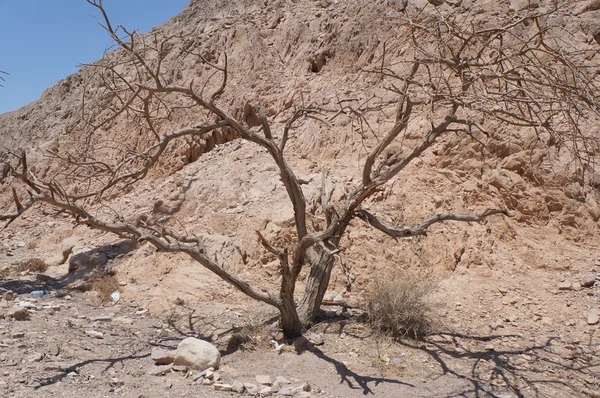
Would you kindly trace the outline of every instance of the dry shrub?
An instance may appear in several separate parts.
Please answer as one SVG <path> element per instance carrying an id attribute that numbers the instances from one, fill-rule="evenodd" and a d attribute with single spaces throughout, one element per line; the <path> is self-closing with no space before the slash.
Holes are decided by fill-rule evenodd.
<path id="1" fill-rule="evenodd" d="M 238 334 L 239 343 L 239 347 L 244 350 L 268 350 L 272 348 L 271 340 L 275 338 L 277 334 L 277 330 L 275 327 L 265 324 L 265 322 L 258 318 L 248 315 L 243 326 Z"/>
<path id="2" fill-rule="evenodd" d="M 16 266 L 15 271 L 20 272 L 26 271 L 30 272 L 41 273 L 46 271 L 50 267 L 42 259 L 38 258 L 34 258 L 22 261 Z"/>
<path id="3" fill-rule="evenodd" d="M 436 283 L 426 276 L 404 271 L 397 275 L 380 275 L 375 281 L 374 287 L 368 299 L 368 314 L 370 323 L 379 331 L 389 334 L 394 338 L 408 336 L 418 338 L 431 333 L 434 328 L 434 315 L 437 304 L 433 298 Z"/>
<path id="4" fill-rule="evenodd" d="M 98 293 L 102 303 L 107 303 L 113 300 L 111 296 L 115 291 L 119 290 L 119 284 L 117 279 L 114 275 L 108 274 L 94 281 L 93 291 L 99 292 Z"/>

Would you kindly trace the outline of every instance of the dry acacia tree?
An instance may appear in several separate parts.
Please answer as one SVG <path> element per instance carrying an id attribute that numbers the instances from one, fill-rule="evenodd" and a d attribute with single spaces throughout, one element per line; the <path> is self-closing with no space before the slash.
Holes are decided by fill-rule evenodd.
<path id="1" fill-rule="evenodd" d="M 587 136 L 582 121 L 596 118 L 600 112 L 598 83 L 584 66 L 585 55 L 553 37 L 550 28 L 544 26 L 545 16 L 529 14 L 525 18 L 477 24 L 470 18 L 460 15 L 424 14 L 398 21 L 399 34 L 409 39 L 401 56 L 385 50 L 380 52 L 376 69 L 366 72 L 378 74 L 380 83 L 394 98 L 395 119 L 390 130 L 379 132 L 362 163 L 362 178 L 342 200 L 333 201 L 327 173 L 323 173 L 320 209 L 326 221 L 326 227 L 316 232 L 307 222 L 307 203 L 299 180 L 286 156 L 286 148 L 296 121 L 308 117 L 331 120 L 341 114 L 365 118 L 366 110 L 341 104 L 336 110 L 307 106 L 294 112 L 278 132 L 273 130 L 263 108 L 258 109 L 256 126 L 252 127 L 230 114 L 219 102 L 228 85 L 227 56 L 209 57 L 196 49 L 192 40 L 181 57 L 196 57 L 203 66 L 214 72 L 211 79 L 183 86 L 173 83 L 175 72 L 164 67 L 164 57 L 178 37 L 162 39 L 137 34 L 111 25 L 101 0 L 88 0 L 102 15 L 101 22 L 121 50 L 95 65 L 112 101 L 100 111 L 83 117 L 90 132 L 85 149 L 76 154 L 51 154 L 62 161 L 63 171 L 52 178 L 43 180 L 29 171 L 25 153 L 17 155 L 5 174 L 14 185 L 12 189 L 17 211 L 0 218 L 9 224 L 37 202 L 68 211 L 80 224 L 128 238 L 151 243 L 160 251 L 184 253 L 250 297 L 276 307 L 281 316 L 281 326 L 286 336 L 298 336 L 314 319 L 322 303 L 340 248 L 340 242 L 353 219 L 360 219 L 395 239 L 424 235 L 432 224 L 447 221 L 479 222 L 489 216 L 509 213 L 504 208 L 490 208 L 471 214 L 444 213 L 435 215 L 418 224 L 398 227 L 384 224 L 381 217 L 361 207 L 411 163 L 447 136 L 465 135 L 485 146 L 491 140 L 502 140 L 502 130 L 535 131 L 540 147 L 558 146 L 572 152 L 586 170 L 591 166 L 598 151 L 598 142 Z M 169 228 L 148 223 L 98 219 L 88 209 L 92 199 L 98 201 L 109 192 L 126 187 L 144 178 L 175 141 L 206 136 L 220 130 L 252 143 L 266 151 L 276 166 L 294 213 L 295 240 L 287 247 L 278 247 L 258 233 L 260 243 L 279 258 L 280 291 L 268 291 L 252 285 L 206 254 L 200 239 Z M 119 117 L 126 117 L 131 125 L 144 130 L 150 138 L 141 147 L 127 147 L 116 160 L 99 158 L 103 151 L 95 148 L 94 133 Z M 402 140 L 409 126 L 425 115 L 430 125 L 425 134 L 407 148 L 392 152 L 393 143 Z M 188 128 L 164 131 L 161 122 L 174 111 L 193 113 L 195 120 Z M 308 271 L 304 295 L 296 295 L 297 278 L 304 268 Z M 121 72 L 124 65 L 136 71 L 134 79 Z M 68 184 L 76 185 L 78 189 L 67 189 Z"/>

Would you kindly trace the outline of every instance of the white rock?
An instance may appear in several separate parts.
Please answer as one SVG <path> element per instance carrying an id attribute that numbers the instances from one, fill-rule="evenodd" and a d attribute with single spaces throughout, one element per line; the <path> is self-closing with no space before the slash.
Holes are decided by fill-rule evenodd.
<path id="1" fill-rule="evenodd" d="M 255 378 L 257 383 L 262 385 L 266 385 L 268 386 L 272 385 L 274 381 L 272 377 L 268 375 L 256 375 Z"/>
<path id="2" fill-rule="evenodd" d="M 151 354 L 151 359 L 158 365 L 165 365 L 173 363 L 176 353 L 175 349 L 171 351 L 167 351 L 157 348 L 153 348 Z"/>
<path id="3" fill-rule="evenodd" d="M 211 367 L 218 369 L 220 364 L 221 356 L 219 350 L 214 346 L 208 342 L 191 337 L 190 337 L 183 340 L 178 346 L 175 357 L 174 362 L 175 365 L 183 365 L 195 370 L 204 370 Z"/>
<path id="4" fill-rule="evenodd" d="M 600 315 L 597 308 L 593 308 L 591 309 L 590 309 L 587 315 L 587 323 L 590 325 L 594 325 L 600 322 Z"/>
<path id="5" fill-rule="evenodd" d="M 252 383 L 244 383 L 243 386 L 246 391 L 248 395 L 253 396 L 258 394 L 259 390 L 257 385 Z"/>
<path id="6" fill-rule="evenodd" d="M 226 384 L 215 383 L 213 386 L 214 390 L 221 391 L 232 391 L 233 388 L 232 385 Z"/>
<path id="7" fill-rule="evenodd" d="M 101 339 L 105 338 L 103 336 L 103 333 L 93 330 L 84 331 L 86 332 L 84 333 L 93 338 Z"/>

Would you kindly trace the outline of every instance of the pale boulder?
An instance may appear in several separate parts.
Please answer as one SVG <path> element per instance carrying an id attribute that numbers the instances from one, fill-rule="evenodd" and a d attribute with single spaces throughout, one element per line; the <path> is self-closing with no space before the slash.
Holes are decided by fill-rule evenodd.
<path id="1" fill-rule="evenodd" d="M 211 344 L 205 341 L 190 337 L 185 339 L 178 345 L 174 361 L 174 365 L 182 365 L 197 370 L 204 370 L 211 367 L 215 369 L 219 368 L 221 357 L 219 350 Z"/>

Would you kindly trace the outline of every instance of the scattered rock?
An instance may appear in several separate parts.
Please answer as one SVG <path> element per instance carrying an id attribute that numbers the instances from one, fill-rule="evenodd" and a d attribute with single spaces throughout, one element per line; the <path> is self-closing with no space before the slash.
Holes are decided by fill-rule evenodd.
<path id="1" fill-rule="evenodd" d="M 47 346 L 47 351 L 49 355 L 54 356 L 58 356 L 60 352 L 60 348 L 57 343 L 53 342 L 49 342 Z"/>
<path id="2" fill-rule="evenodd" d="M 272 390 L 270 386 L 266 386 L 262 388 L 261 388 L 259 392 L 260 395 L 266 397 L 270 396 L 273 394 Z"/>
<path id="3" fill-rule="evenodd" d="M 593 308 L 588 311 L 587 317 L 587 321 L 588 325 L 594 325 L 600 322 L 600 314 L 597 308 Z"/>
<path id="4" fill-rule="evenodd" d="M 93 338 L 99 339 L 103 339 L 104 338 L 103 333 L 93 330 L 87 330 L 89 331 L 85 331 L 85 334 Z"/>
<path id="5" fill-rule="evenodd" d="M 586 275 L 581 279 L 580 284 L 583 287 L 591 287 L 595 284 L 596 280 L 595 275 L 591 274 L 587 274 L 589 275 Z"/>
<path id="6" fill-rule="evenodd" d="M 232 384 L 232 391 L 241 394 L 243 394 L 245 390 L 244 384 L 238 381 L 237 381 Z"/>
<path id="7" fill-rule="evenodd" d="M 176 350 L 167 351 L 157 348 L 153 348 L 151 354 L 151 359 L 158 365 L 167 365 L 173 363 L 175 359 L 176 354 Z"/>
<path id="8" fill-rule="evenodd" d="M 173 365 L 175 364 L 171 365 L 171 369 L 174 371 L 179 372 L 186 372 L 188 371 L 188 367 L 184 365 Z"/>
<path id="9" fill-rule="evenodd" d="M 174 365 L 184 365 L 196 370 L 204 370 L 211 367 L 218 369 L 220 364 L 221 356 L 219 350 L 214 346 L 208 342 L 191 337 L 190 337 L 183 340 L 178 346 L 174 360 Z"/>
<path id="10" fill-rule="evenodd" d="M 257 385 L 252 383 L 244 383 L 243 385 L 247 394 L 251 396 L 254 396 L 258 394 L 259 393 L 259 389 Z"/>
<path id="11" fill-rule="evenodd" d="M 285 377 L 283 376 L 277 376 L 275 381 L 281 385 L 291 384 L 291 381 Z"/>
<path id="12" fill-rule="evenodd" d="M 322 334 L 321 334 L 309 332 L 305 334 L 305 336 L 313 345 L 318 346 L 323 345 L 324 343 L 324 338 Z"/>
<path id="13" fill-rule="evenodd" d="M 545 316 L 541 318 L 541 323 L 545 325 L 550 326 L 553 324 L 553 319 Z"/>
<path id="14" fill-rule="evenodd" d="M 293 396 L 294 394 L 294 392 L 290 389 L 286 387 L 282 387 L 278 392 L 279 395 L 286 396 Z"/>
<path id="15" fill-rule="evenodd" d="M 258 384 L 270 386 L 272 385 L 274 381 L 272 377 L 269 375 L 257 375 L 256 374 L 255 379 Z"/>
<path id="16" fill-rule="evenodd" d="M 494 345 L 492 344 L 488 344 L 483 348 L 487 351 L 494 351 L 495 349 Z"/>
<path id="17" fill-rule="evenodd" d="M 582 289 L 582 285 L 578 282 L 573 282 L 571 286 L 571 290 L 578 291 Z"/>
<path id="18" fill-rule="evenodd" d="M 171 372 L 171 366 L 167 365 L 161 365 L 159 366 L 155 366 L 151 368 L 148 372 L 148 374 L 155 376 L 163 376 Z"/>
<path id="19" fill-rule="evenodd" d="M 301 390 L 307 392 L 312 390 L 311 386 L 307 381 L 300 386 Z"/>
<path id="20" fill-rule="evenodd" d="M 88 319 L 93 322 L 112 322 L 113 318 L 114 317 L 102 315 L 104 316 L 92 317 Z"/>
<path id="21" fill-rule="evenodd" d="M 229 384 L 225 384 L 215 383 L 213 386 L 214 390 L 219 391 L 231 391 L 233 390 L 233 386 Z"/>
<path id="22" fill-rule="evenodd" d="M 28 362 L 32 363 L 36 362 L 40 362 L 44 357 L 44 354 L 40 353 L 36 353 L 34 354 L 28 358 Z"/>
<path id="23" fill-rule="evenodd" d="M 572 286 L 571 282 L 567 281 L 564 281 L 557 284 L 557 288 L 560 290 L 571 290 L 571 286 Z"/>

